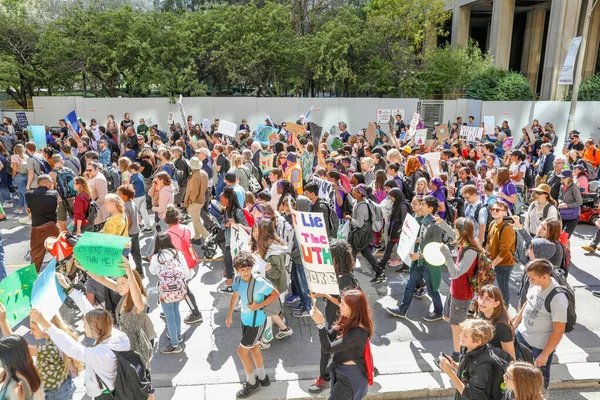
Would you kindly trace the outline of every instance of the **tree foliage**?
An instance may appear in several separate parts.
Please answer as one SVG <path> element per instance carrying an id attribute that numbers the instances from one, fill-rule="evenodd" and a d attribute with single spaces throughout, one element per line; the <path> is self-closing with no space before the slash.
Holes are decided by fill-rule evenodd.
<path id="1" fill-rule="evenodd" d="M 600 101 L 600 74 L 595 74 L 583 81 L 579 88 L 578 97 L 578 101 Z M 566 100 L 571 101 L 571 92 Z"/>
<path id="2" fill-rule="evenodd" d="M 476 99 L 490 101 L 518 101 L 533 100 L 536 96 L 530 87 L 529 83 L 524 76 L 516 72 L 490 67 L 473 76 L 467 87 L 465 97 L 472 99 Z"/>

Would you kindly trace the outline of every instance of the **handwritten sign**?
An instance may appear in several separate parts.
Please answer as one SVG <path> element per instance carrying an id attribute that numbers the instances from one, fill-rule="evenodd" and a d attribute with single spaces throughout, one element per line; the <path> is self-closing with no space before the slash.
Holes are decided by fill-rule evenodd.
<path id="1" fill-rule="evenodd" d="M 508 148 L 512 148 L 513 144 L 513 138 L 511 137 L 503 140 L 503 142 L 502 146 Z"/>
<path id="2" fill-rule="evenodd" d="M 410 253 L 413 253 L 416 240 L 417 239 L 420 226 L 416 219 L 409 214 L 407 214 L 402 228 L 401 233 L 399 240 L 397 249 L 397 253 L 402 261 L 407 265 L 411 265 Z"/>
<path id="3" fill-rule="evenodd" d="M 269 173 L 273 168 L 273 160 L 274 154 L 272 153 L 265 153 L 261 151 L 259 155 L 259 163 L 260 169 L 263 175 L 265 175 Z"/>
<path id="4" fill-rule="evenodd" d="M 441 158 L 441 152 L 428 152 L 430 153 L 425 153 L 421 155 L 426 161 L 428 161 L 431 166 L 433 173 L 434 176 L 438 176 L 440 172 L 439 167 L 439 162 Z"/>
<path id="5" fill-rule="evenodd" d="M 29 124 L 26 113 L 24 112 L 16 112 L 15 114 L 19 127 L 24 128 L 28 127 L 30 125 Z"/>
<path id="6" fill-rule="evenodd" d="M 447 124 L 443 124 L 435 127 L 437 139 L 441 141 L 443 141 L 450 137 L 450 131 Z"/>
<path id="7" fill-rule="evenodd" d="M 483 118 L 484 124 L 484 128 L 485 134 L 490 135 L 494 134 L 495 128 L 495 117 L 493 116 L 484 116 Z"/>
<path id="8" fill-rule="evenodd" d="M 414 144 L 418 146 L 423 145 L 424 145 L 427 137 L 427 129 L 419 129 L 418 131 L 417 129 L 414 138 Z"/>
<path id="9" fill-rule="evenodd" d="M 533 131 L 532 127 L 529 123 L 525 128 L 531 143 L 533 143 L 536 141 L 534 132 Z"/>
<path id="10" fill-rule="evenodd" d="M 205 118 L 203 119 L 202 120 L 202 128 L 201 128 L 203 132 L 209 132 L 210 130 L 210 123 L 209 119 Z"/>
<path id="11" fill-rule="evenodd" d="M 377 123 L 381 124 L 383 123 L 387 123 L 392 114 L 392 110 L 390 109 L 378 109 L 377 114 Z"/>
<path id="12" fill-rule="evenodd" d="M 300 212 L 292 210 L 292 217 L 294 221 L 294 227 L 301 250 L 302 259 L 309 288 L 312 292 L 326 294 L 339 295 L 339 289 L 331 255 L 326 227 L 326 221 L 323 220 L 323 215 L 319 213 Z"/>
<path id="13" fill-rule="evenodd" d="M 181 119 L 182 117 L 182 127 L 187 127 L 187 119 L 186 115 L 182 101 L 183 99 L 183 95 L 182 97 L 181 93 L 179 99 L 177 103 L 179 108 Z"/>
<path id="14" fill-rule="evenodd" d="M 335 193 L 334 188 L 332 183 L 326 180 L 315 177 L 313 177 L 313 181 L 319 186 L 319 190 L 318 197 L 329 204 L 330 210 L 335 210 Z"/>
<path id="15" fill-rule="evenodd" d="M 74 256 L 84 269 L 100 276 L 120 276 L 125 275 L 124 271 L 119 264 L 122 260 L 122 253 L 125 246 L 130 240 L 128 237 L 89 232 L 85 232 L 77 243 L 73 251 Z"/>
<path id="16" fill-rule="evenodd" d="M 250 251 L 249 240 L 249 236 L 247 232 L 242 228 L 231 226 L 231 239 L 230 241 L 231 245 L 230 247 L 232 260 L 238 254 L 242 251 Z"/>
<path id="17" fill-rule="evenodd" d="M 411 137 L 415 134 L 417 126 L 420 120 L 420 116 L 418 113 L 414 113 L 413 117 L 411 121 L 408 134 L 409 134 L 409 137 Z"/>
<path id="18" fill-rule="evenodd" d="M 173 112 L 169 112 L 168 123 L 168 125 L 173 125 L 174 121 L 174 114 Z"/>
<path id="19" fill-rule="evenodd" d="M 463 138 L 468 142 L 472 142 L 481 141 L 483 134 L 484 128 L 464 126 L 462 126 L 461 129 L 460 133 L 460 137 Z"/>
<path id="20" fill-rule="evenodd" d="M 58 313 L 61 306 L 66 298 L 65 294 L 57 280 L 56 275 L 56 259 L 54 257 L 41 273 L 33 284 L 33 288 L 31 296 L 31 306 L 39 310 L 45 318 L 45 319 L 49 321 Z"/>
<path id="21" fill-rule="evenodd" d="M 263 124 L 259 125 L 258 125 L 256 129 L 256 133 L 253 139 L 259 142 L 264 145 L 269 145 L 270 143 L 270 139 L 271 135 L 275 134 L 275 136 L 277 132 L 273 127 L 266 125 L 261 125 Z"/>
<path id="22" fill-rule="evenodd" d="M 298 136 L 304 135 L 305 134 L 305 130 L 304 126 L 290 121 L 289 121 L 287 122 L 286 123 L 286 130 Z"/>
<path id="23" fill-rule="evenodd" d="M 31 264 L 28 266 L 20 269 L 10 274 L 0 282 L 0 301 L 4 306 L 7 312 L 6 318 L 10 327 L 13 328 L 29 315 L 31 308 L 31 294 L 33 289 L 33 285 L 38 276 L 35 265 Z"/>

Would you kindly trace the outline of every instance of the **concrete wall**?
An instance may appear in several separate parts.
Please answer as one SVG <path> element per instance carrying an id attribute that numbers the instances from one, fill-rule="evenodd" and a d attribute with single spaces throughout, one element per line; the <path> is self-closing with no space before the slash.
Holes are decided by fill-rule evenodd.
<path id="1" fill-rule="evenodd" d="M 15 123 L 17 120 L 15 113 L 20 111 L 6 111 L 2 110 L 1 112 L 0 110 L 0 117 L 6 117 L 11 118 Z M 32 111 L 26 111 L 25 113 L 27 117 L 29 124 L 34 125 L 36 124 L 35 115 L 36 114 Z"/>
<path id="2" fill-rule="evenodd" d="M 409 116 L 417 111 L 418 99 L 339 98 L 330 99 L 324 98 L 257 98 L 245 97 L 241 98 L 192 97 L 183 99 L 186 115 L 192 115 L 195 121 L 199 123 L 204 118 L 211 120 L 218 118 L 239 124 L 243 118 L 248 120 L 249 125 L 253 128 L 265 121 L 267 115 L 276 123 L 287 121 L 295 121 L 313 106 L 319 110 L 313 112 L 311 120 L 327 129 L 341 121 L 346 121 L 350 132 L 355 132 L 367 126 L 367 122 L 376 120 L 377 109 L 404 109 Z M 87 121 L 94 117 L 101 125 L 105 123 L 109 114 L 114 115 L 117 122 L 121 120 L 125 112 L 129 112 L 136 123 L 142 118 L 150 118 L 162 128 L 166 128 L 169 111 L 175 113 L 175 122 L 182 122 L 177 104 L 170 104 L 167 98 L 115 98 L 33 97 L 36 124 L 55 125 L 72 110 L 76 110 L 78 116 Z M 404 118 L 410 121 L 411 117 Z"/>

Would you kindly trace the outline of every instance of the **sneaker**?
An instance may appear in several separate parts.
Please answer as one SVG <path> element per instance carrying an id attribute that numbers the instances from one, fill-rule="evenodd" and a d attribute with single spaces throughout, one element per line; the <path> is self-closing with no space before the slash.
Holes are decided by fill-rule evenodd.
<path id="1" fill-rule="evenodd" d="M 322 377 L 317 377 L 314 382 L 308 389 L 308 391 L 312 394 L 317 394 L 330 387 L 330 382 L 327 380 L 320 378 Z"/>
<path id="2" fill-rule="evenodd" d="M 201 238 L 197 239 L 192 239 L 191 242 L 192 244 L 202 246 L 203 244 L 203 242 Z"/>
<path id="3" fill-rule="evenodd" d="M 403 265 L 399 268 L 397 268 L 395 272 L 398 273 L 406 273 L 410 271 L 410 268 L 408 266 L 404 265 Z"/>
<path id="4" fill-rule="evenodd" d="M 414 291 L 413 297 L 418 298 L 416 299 L 421 299 L 425 296 L 427 292 L 427 288 L 425 287 L 423 287 Z"/>
<path id="5" fill-rule="evenodd" d="M 185 341 L 183 335 L 180 334 L 178 338 L 178 340 L 181 344 L 182 343 Z M 166 334 L 166 336 L 170 341 L 171 339 L 171 337 L 168 331 Z"/>
<path id="6" fill-rule="evenodd" d="M 194 324 L 202 323 L 203 322 L 203 318 L 201 314 L 197 315 L 191 314 L 185 318 L 183 322 L 189 325 Z"/>
<path id="7" fill-rule="evenodd" d="M 11 202 L 7 202 L 4 206 L 3 204 L 3 208 L 6 209 L 13 208 L 14 206 L 15 205 Z"/>
<path id="8" fill-rule="evenodd" d="M 220 293 L 229 294 L 233 294 L 233 290 L 231 286 L 226 286 L 218 289 L 219 294 Z"/>
<path id="9" fill-rule="evenodd" d="M 432 322 L 436 321 L 444 319 L 442 318 L 444 317 L 440 314 L 436 314 L 432 312 L 427 315 L 423 317 L 423 321 L 424 320 L 427 322 Z"/>
<path id="10" fill-rule="evenodd" d="M 600 291 L 593 290 L 592 292 L 593 296 L 598 297 L 600 297 Z"/>
<path id="11" fill-rule="evenodd" d="M 293 334 L 293 330 L 292 329 L 288 327 L 286 330 L 279 330 L 279 332 L 275 335 L 275 339 L 276 339 L 280 340 Z"/>
<path id="12" fill-rule="evenodd" d="M 378 278 L 375 283 L 383 283 L 387 281 L 387 277 L 386 274 L 380 274 Z"/>
<path id="13" fill-rule="evenodd" d="M 271 382 L 267 374 L 263 380 L 257 379 L 261 386 L 269 386 Z"/>
<path id="14" fill-rule="evenodd" d="M 582 246 L 582 249 L 588 252 L 593 253 L 596 251 L 596 246 L 591 246 L 587 245 L 589 246 Z"/>
<path id="15" fill-rule="evenodd" d="M 18 208 L 12 211 L 14 212 L 12 213 L 17 214 L 23 214 L 24 212 L 24 210 L 22 209 L 18 209 Z"/>
<path id="16" fill-rule="evenodd" d="M 24 216 L 26 217 L 18 218 L 18 222 L 22 224 L 29 225 L 31 225 L 31 220 L 28 216 Z"/>
<path id="17" fill-rule="evenodd" d="M 181 346 L 172 346 L 170 343 L 168 346 L 159 350 L 161 354 L 177 354 L 182 352 L 183 350 Z"/>
<path id="18" fill-rule="evenodd" d="M 269 342 L 265 342 L 261 340 L 260 339 L 259 343 L 261 350 L 265 350 L 270 349 L 271 345 L 271 343 Z"/>
<path id="19" fill-rule="evenodd" d="M 405 312 L 401 312 L 398 308 L 385 307 L 385 310 L 390 314 L 393 316 L 404 319 L 406 319 L 406 314 Z"/>
<path id="20" fill-rule="evenodd" d="M 152 233 L 153 231 L 154 230 L 150 227 L 146 227 L 140 232 L 145 233 Z"/>
<path id="21" fill-rule="evenodd" d="M 160 318 L 164 321 L 166 321 L 166 317 L 164 313 L 165 312 L 160 312 Z"/>
<path id="22" fill-rule="evenodd" d="M 297 318 L 309 317 L 311 316 L 310 312 L 304 309 L 303 309 L 296 311 L 292 311 L 292 315 Z"/>
<path id="23" fill-rule="evenodd" d="M 369 283 L 377 283 L 379 279 L 379 275 L 377 275 L 369 281 L 371 282 Z"/>
<path id="24" fill-rule="evenodd" d="M 300 301 L 300 297 L 292 294 L 288 296 L 287 296 L 285 300 L 285 303 L 288 304 L 292 304 Z"/>
<path id="25" fill-rule="evenodd" d="M 242 384 L 242 389 L 236 393 L 236 397 L 239 398 L 245 398 L 250 396 L 254 391 L 260 387 L 261 384 L 257 379 L 254 385 L 249 384 L 247 381 Z"/>
<path id="26" fill-rule="evenodd" d="M 303 307 L 299 304 L 295 304 L 297 305 L 292 306 L 292 311 L 300 311 L 302 308 Z"/>

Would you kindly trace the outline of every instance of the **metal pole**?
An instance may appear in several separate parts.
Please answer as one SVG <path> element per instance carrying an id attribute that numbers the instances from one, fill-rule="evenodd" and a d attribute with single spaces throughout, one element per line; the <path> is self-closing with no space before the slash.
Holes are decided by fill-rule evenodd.
<path id="1" fill-rule="evenodd" d="M 586 49 L 589 27 L 594 7 L 598 4 L 598 0 L 588 0 L 587 5 L 582 34 L 582 40 L 580 46 L 580 50 L 578 54 L 577 61 L 574 84 L 573 85 L 572 97 L 571 102 L 566 135 L 574 129 L 575 116 L 577 105 L 579 88 L 582 80 L 582 73 Z"/>

